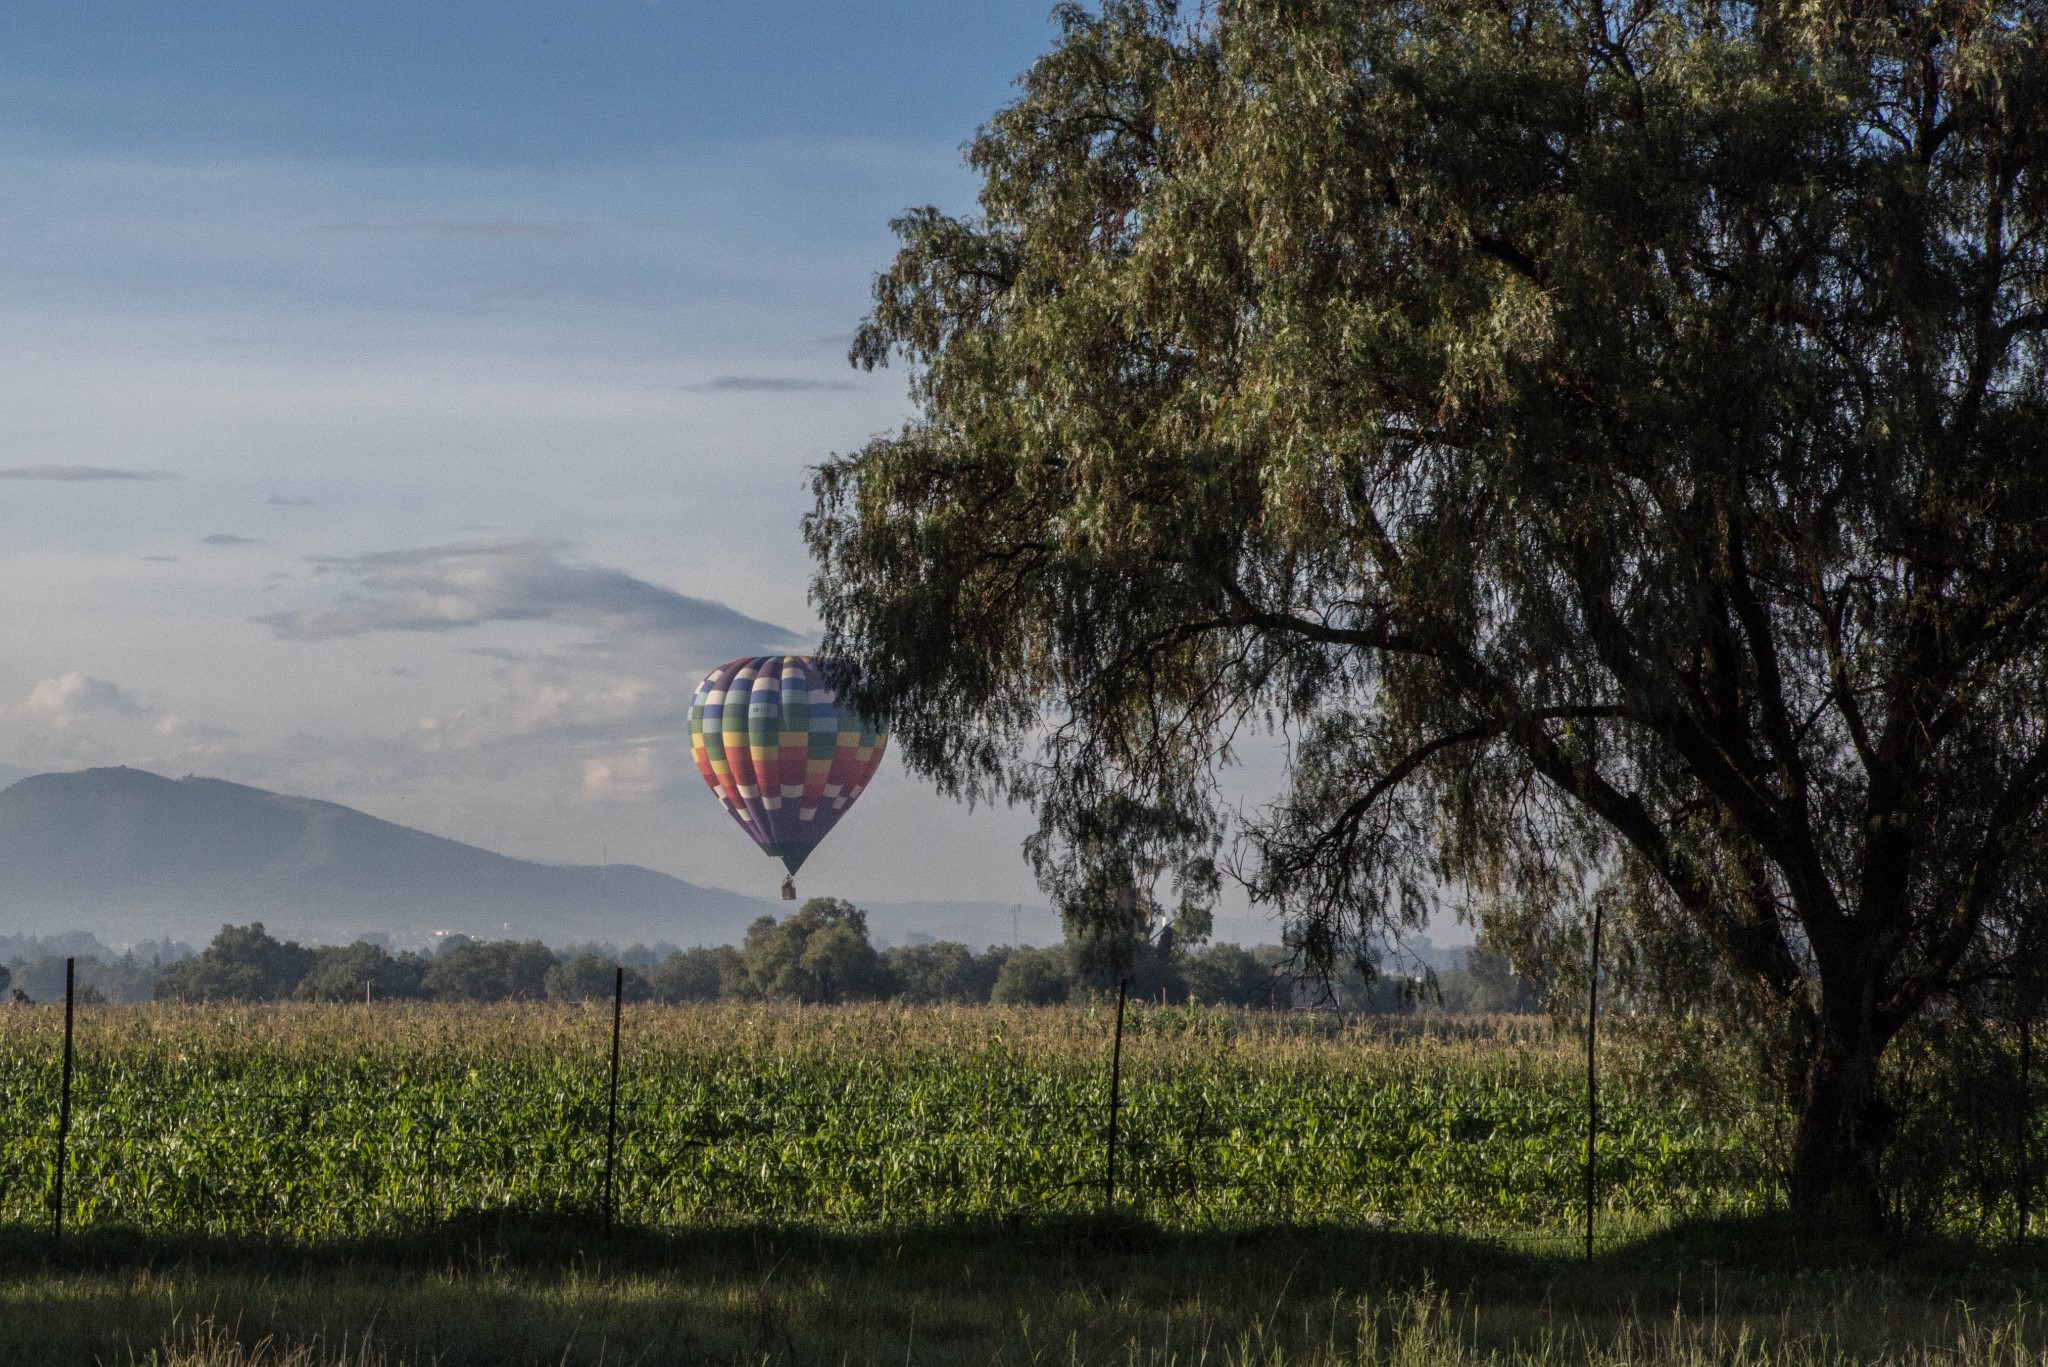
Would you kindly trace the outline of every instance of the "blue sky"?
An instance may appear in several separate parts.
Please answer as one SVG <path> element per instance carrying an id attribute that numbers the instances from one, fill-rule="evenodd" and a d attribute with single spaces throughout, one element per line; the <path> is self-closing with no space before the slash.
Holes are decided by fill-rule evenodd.
<path id="1" fill-rule="evenodd" d="M 764 6 L 648 0 L 588 3 L 368 3 L 289 5 L 202 0 L 188 5 L 24 1 L 0 12 L 0 62 L 10 134 L 40 148 L 163 155 L 316 158 L 535 168 L 637 161 L 769 139 L 869 139 L 954 147 L 1005 98 L 1009 83 L 1047 43 L 1049 4 L 983 0 L 979 3 L 786 3 Z"/>
<path id="2" fill-rule="evenodd" d="M 971 206 L 961 148 L 1051 36 L 1046 3 L 737 6 L 689 3 L 105 4 L 74 0 L 0 7 L 0 433 L 0 581 L 10 617 L 0 676 L 0 773 L 123 762 L 307 793 L 531 858 L 633 860 L 703 882 L 765 893 L 777 880 L 706 795 L 689 763 L 680 718 L 697 675 L 720 660 L 812 633 L 799 531 L 807 467 L 903 420 L 902 376 L 853 373 L 843 351 L 891 245 L 886 221 L 910 205 Z M 808 870 L 807 890 L 874 900 L 1036 898 L 1017 853 L 1021 813 L 964 813 L 891 767 Z"/>

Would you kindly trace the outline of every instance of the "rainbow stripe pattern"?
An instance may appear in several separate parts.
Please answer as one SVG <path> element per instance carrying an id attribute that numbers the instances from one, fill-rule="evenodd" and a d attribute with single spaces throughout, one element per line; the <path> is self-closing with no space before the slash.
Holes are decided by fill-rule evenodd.
<path id="1" fill-rule="evenodd" d="M 692 754 L 701 775 L 725 808 L 765 853 L 781 859 L 792 876 L 870 782 L 886 750 L 886 730 L 868 723 L 840 705 L 815 656 L 780 655 L 735 659 L 713 670 L 697 688 L 689 713 Z"/>

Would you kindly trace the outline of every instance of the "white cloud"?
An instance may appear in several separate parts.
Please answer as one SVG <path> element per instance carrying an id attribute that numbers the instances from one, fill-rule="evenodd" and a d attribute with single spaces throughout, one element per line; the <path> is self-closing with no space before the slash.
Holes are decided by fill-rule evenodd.
<path id="1" fill-rule="evenodd" d="M 562 543 L 534 538 L 476 540 L 440 546 L 316 561 L 324 571 L 353 575 L 369 594 L 345 598 L 333 606 L 265 615 L 257 619 L 288 640 L 321 641 L 376 632 L 442 632 L 475 627 L 487 622 L 554 622 L 598 629 L 612 636 L 661 638 L 696 655 L 755 653 L 798 645 L 801 639 L 788 629 L 745 616 L 717 602 L 689 596 L 619 571 L 564 559 Z"/>
<path id="2" fill-rule="evenodd" d="M 157 734 L 168 738 L 184 740 L 200 745 L 237 738 L 239 733 L 230 728 L 182 716 L 168 715 L 157 720 L 154 729 Z"/>
<path id="3" fill-rule="evenodd" d="M 133 717 L 146 714 L 149 710 L 118 685 L 75 671 L 41 680 L 31 688 L 26 700 L 17 711 L 17 715 L 60 729 L 68 729 L 81 718 L 96 713 Z"/>
<path id="4" fill-rule="evenodd" d="M 644 799 L 660 793 L 667 783 L 661 752 L 652 744 L 585 758 L 583 763 L 580 796 L 589 800 Z"/>

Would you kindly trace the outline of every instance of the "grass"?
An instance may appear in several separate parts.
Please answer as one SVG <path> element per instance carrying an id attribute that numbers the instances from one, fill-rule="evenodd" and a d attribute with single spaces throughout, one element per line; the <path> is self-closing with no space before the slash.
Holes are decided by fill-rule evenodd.
<path id="1" fill-rule="evenodd" d="M 673 1362 L 902 1363 L 2048 1362 L 2048 1260 L 2036 1246 L 1936 1240 L 1892 1247 L 1814 1244 L 1775 1217 L 1777 1116 L 1742 1099 L 1714 1054 L 1678 1040 L 1619 1039 L 1604 1059 L 1603 1245 L 1590 1268 L 1577 1257 L 1581 1095 L 1576 1041 L 1527 1022 L 1380 1023 L 1173 1009 L 1134 1011 L 1126 1054 L 1129 1185 L 1113 1218 L 1098 1213 L 1105 1020 L 1085 1010 L 638 1008 L 627 1015 L 620 1229 L 606 1236 L 591 1217 L 602 1155 L 605 1010 L 393 1006 L 96 1009 L 81 1021 L 70 1232 L 60 1246 L 45 1233 L 57 1012 L 0 1013 L 0 1361 L 286 1367 Z"/>
<path id="2" fill-rule="evenodd" d="M 1880 1251 L 1806 1246 L 1771 1220 L 1701 1223 L 1609 1245 L 1591 1268 L 1564 1254 L 1503 1241 L 1332 1227 L 1170 1231 L 1139 1222 L 1061 1221 L 851 1233 L 774 1227 L 600 1237 L 592 1230 L 500 1217 L 471 1217 L 407 1238 L 310 1246 L 93 1234 L 56 1255 L 19 1234 L 0 1251 L 0 1361 L 74 1362 L 477 1364 L 735 1362 L 1139 1363 L 1830 1362 L 1861 1361 L 2016 1363 L 2048 1360 L 2039 1251 L 1995 1255 L 1967 1246 L 1930 1245 Z"/>

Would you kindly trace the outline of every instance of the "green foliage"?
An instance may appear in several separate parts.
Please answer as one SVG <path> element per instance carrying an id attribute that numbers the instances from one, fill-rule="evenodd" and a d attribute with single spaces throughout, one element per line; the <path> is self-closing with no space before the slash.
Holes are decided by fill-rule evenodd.
<path id="1" fill-rule="evenodd" d="M 322 1239 L 411 1229 L 464 1212 L 586 1210 L 596 1195 L 603 1148 L 608 1021 L 562 1006 L 470 1008 L 396 1002 L 383 1005 L 107 1009 L 81 1020 L 67 1226 Z M 1098 1200 L 1108 1021 L 1101 1011 L 742 1005 L 708 1010 L 628 1009 L 621 1091 L 621 1213 L 630 1224 L 814 1222 L 834 1227 L 1091 1211 Z M 1385 1030 L 1321 1017 L 1149 1006 L 1133 1001 L 1125 1038 L 1124 1168 L 1133 1209 L 1170 1226 L 1389 1221 L 1416 1228 L 1570 1230 L 1579 1199 L 1583 1101 L 1578 1044 L 1538 1023 Z M 1783 1198 L 1767 1137 L 1774 1112 L 1701 1100 L 1618 1047 L 1610 1051 L 1600 1169 L 1606 1208 L 1670 1216 L 1769 1209 Z M 60 1012 L 0 1012 L 0 1223 L 43 1220 Z"/>
<path id="2" fill-rule="evenodd" d="M 742 952 L 752 990 L 762 997 L 811 1003 L 831 1003 L 880 999 L 888 994 L 889 983 L 883 963 L 868 938 L 865 913 L 853 905 L 835 898 L 812 898 L 780 923 L 767 916 L 759 919 L 748 929 Z"/>
<path id="3" fill-rule="evenodd" d="M 593 954 L 581 954 L 566 959 L 548 970 L 545 979 L 545 991 L 549 1000 L 568 1001 L 611 1000 L 621 985 L 618 979 L 619 966 L 614 960 Z M 653 994 L 647 977 L 638 971 L 630 968 L 624 970 L 622 987 L 625 1001 L 646 1001 Z"/>
<path id="4" fill-rule="evenodd" d="M 1029 1006 L 1051 1005 L 1066 1001 L 1073 990 L 1074 980 L 1067 951 L 1063 948 L 1041 949 L 1025 947 L 1014 951 L 1006 957 L 992 985 L 992 1000 L 996 1005 Z"/>
<path id="5" fill-rule="evenodd" d="M 424 957 L 408 953 L 394 957 L 380 946 L 360 941 L 347 946 L 325 946 L 314 949 L 311 967 L 292 993 L 298 1000 L 331 1002 L 417 998 L 424 994 L 423 981 L 428 961 Z"/>
<path id="6" fill-rule="evenodd" d="M 1250 951 L 1235 945 L 1218 944 L 1190 960 L 1184 971 L 1190 995 L 1198 1003 L 1253 1007 L 1287 1006 L 1292 1004 L 1293 984 L 1275 971 L 1274 967 Z"/>
<path id="7" fill-rule="evenodd" d="M 440 1001 L 537 1001 L 545 997 L 548 973 L 556 967 L 555 956 L 540 942 L 458 942 L 451 938 L 426 968 L 421 982 L 426 992 Z"/>
<path id="8" fill-rule="evenodd" d="M 1025 797 L 1040 814 L 1034 865 L 1062 908 L 1113 956 L 1151 920 L 1151 885 L 1170 876 L 1183 902 L 1206 897 L 1229 816 L 1214 778 L 1249 734 L 1285 729 L 1289 787 L 1241 828 L 1240 871 L 1312 965 L 1368 970 L 1387 929 L 1419 926 L 1442 885 L 1464 889 L 1493 946 L 1576 1002 L 1592 911 L 1604 911 L 1618 998 L 1739 1020 L 1804 1114 L 1791 1158 L 1806 1207 L 1873 1196 L 1889 1103 L 1878 1092 L 1885 1049 L 1926 1005 L 2013 971 L 2048 899 L 2048 213 L 2048 22 L 2036 0 L 1870 6 L 1650 0 L 1623 8 L 1438 0 L 1246 0 L 1190 13 L 1162 0 L 1061 7 L 1062 35 L 969 148 L 982 183 L 977 217 L 911 212 L 852 354 L 859 365 L 907 362 L 915 419 L 819 471 L 808 529 L 826 641 L 857 707 L 888 722 L 909 766 L 951 790 Z"/>
<path id="9" fill-rule="evenodd" d="M 665 1003 L 710 1002 L 724 998 L 737 1000 L 747 996 L 749 983 L 743 958 L 731 945 L 713 948 L 696 948 L 672 953 L 647 973 L 654 999 Z"/>
<path id="10" fill-rule="evenodd" d="M 867 940 L 864 913 L 844 902 L 816 898 L 780 924 L 764 917 L 750 933 L 751 958 L 731 946 L 673 951 L 657 961 L 654 951 L 573 945 L 558 956 L 537 942 L 478 942 L 452 935 L 434 957 L 363 942 L 307 950 L 254 928 L 226 927 L 207 952 L 168 975 L 159 957 L 140 965 L 132 953 L 109 965 L 92 956 L 78 961 L 81 999 L 145 1000 L 158 981 L 163 1000 L 296 1000 L 334 1003 L 426 999 L 459 1002 L 609 999 L 615 968 L 625 961 L 625 999 L 671 1003 L 782 999 L 815 1002 L 897 998 L 911 1003 L 1045 1005 L 1114 995 L 1116 980 L 1104 965 L 1083 972 L 1072 944 L 1044 950 L 996 947 L 980 954 L 952 941 L 899 947 L 877 954 Z M 1125 971 L 1131 997 L 1148 1001 L 1289 1007 L 1297 994 L 1284 949 L 1269 945 L 1252 952 L 1225 944 L 1187 951 L 1168 937 L 1126 946 Z M 1490 958 L 1491 987 L 1467 975 L 1449 975 L 1429 1003 L 1445 1011 L 1481 1013 L 1529 1009 L 1528 986 Z M 1323 1004 L 1349 1010 L 1399 1014 L 1414 1009 L 1421 998 L 1344 978 Z M 27 966 L 22 978 L 38 1000 L 62 997 L 63 960 L 48 958 Z"/>
<path id="11" fill-rule="evenodd" d="M 201 955 L 169 965 L 158 978 L 154 991 L 157 1000 L 208 1001 L 263 1001 L 289 996 L 314 965 L 314 953 L 293 942 L 280 942 L 268 934 L 260 921 L 244 926 L 225 925 Z"/>
<path id="12" fill-rule="evenodd" d="M 1445 1010 L 1464 1014 L 1492 1014 L 1533 1012 L 1542 1009 L 1542 1001 L 1534 983 L 1514 973 L 1508 956 L 1480 949 L 1468 952 L 1460 969 L 1439 982 L 1439 1000 Z"/>
<path id="13" fill-rule="evenodd" d="M 896 998 L 918 1004 L 963 1004 L 988 1002 L 1010 951 L 998 948 L 978 956 L 965 945 L 941 940 L 935 943 L 892 948 L 883 954 L 883 963 Z"/>

